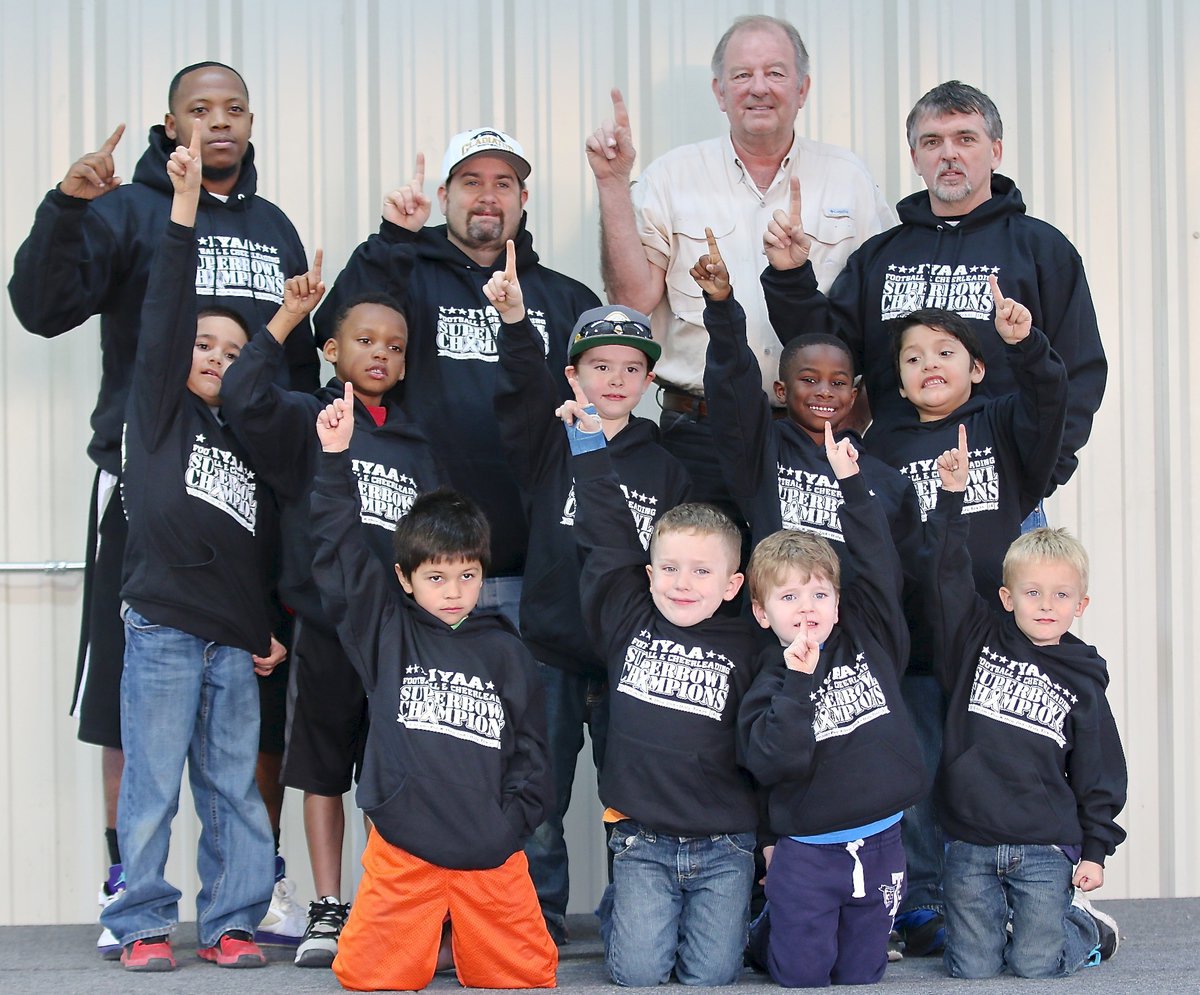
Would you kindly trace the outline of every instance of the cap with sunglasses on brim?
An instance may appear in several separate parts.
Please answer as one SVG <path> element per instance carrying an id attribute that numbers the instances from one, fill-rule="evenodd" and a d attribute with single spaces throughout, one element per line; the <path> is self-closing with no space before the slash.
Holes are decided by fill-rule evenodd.
<path id="1" fill-rule="evenodd" d="M 661 345 L 652 338 L 650 319 L 640 312 L 617 305 L 609 305 L 589 309 L 580 315 L 571 334 L 568 355 L 572 360 L 588 349 L 605 345 L 620 345 L 634 348 L 646 353 L 650 369 L 661 356 Z"/>
<path id="2" fill-rule="evenodd" d="M 468 159 L 481 155 L 493 156 L 509 162 L 513 167 L 519 180 L 524 182 L 532 171 L 521 144 L 505 133 L 494 128 L 482 127 L 457 134 L 450 141 L 443 159 L 442 170 L 443 182 L 447 183 L 455 171 Z"/>

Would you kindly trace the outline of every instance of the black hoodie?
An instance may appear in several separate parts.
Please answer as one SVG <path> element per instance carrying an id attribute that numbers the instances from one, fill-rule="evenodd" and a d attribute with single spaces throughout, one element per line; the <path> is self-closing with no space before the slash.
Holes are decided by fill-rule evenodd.
<path id="1" fill-rule="evenodd" d="M 1104 692 L 1109 681 L 1105 662 L 1092 647 L 1066 632 L 1057 646 L 1035 646 L 1019 628 L 1012 613 L 997 615 L 972 590 L 967 536 L 971 518 L 961 514 L 963 492 L 942 492 L 927 527 L 928 577 L 935 620 L 937 672 L 949 699 L 935 799 L 946 836 L 979 845 L 1038 844 L 1081 847 L 1082 859 L 1102 864 L 1127 835 L 1115 820 L 1126 801 L 1127 771 L 1119 734 Z"/>
<path id="2" fill-rule="evenodd" d="M 221 393 L 223 414 L 246 447 L 254 467 L 275 492 L 281 503 L 282 558 L 279 591 L 281 600 L 300 617 L 332 634 L 333 626 L 324 613 L 312 576 L 314 549 L 310 493 L 320 451 L 315 425 L 318 412 L 344 394 L 344 384 L 336 377 L 315 394 L 284 390 L 275 383 L 285 350 L 265 329 L 247 346 L 223 378 Z M 416 497 L 443 484 L 445 477 L 423 432 L 391 402 L 385 402 L 386 420 L 380 426 L 357 398 L 354 403 L 355 428 L 350 447 L 353 472 L 358 483 L 363 538 L 386 568 L 394 563 L 393 539 L 396 525 L 407 513 Z"/>
<path id="3" fill-rule="evenodd" d="M 50 339 L 99 314 L 102 361 L 100 392 L 91 420 L 94 435 L 87 451 L 96 465 L 114 474 L 119 471 L 121 430 L 142 320 L 142 307 L 152 260 L 160 247 L 173 195 L 165 164 L 175 146 L 160 124 L 150 129 L 149 145 L 136 166 L 132 181 L 92 201 L 66 196 L 56 188 L 49 191 L 39 206 L 31 232 L 18 250 L 8 287 L 15 315 L 27 329 Z M 196 270 L 196 293 L 200 306 L 217 305 L 241 314 L 252 331 L 265 326 L 282 302 L 284 280 L 308 269 L 303 246 L 290 221 L 277 206 L 256 194 L 257 178 L 252 145 L 243 160 L 236 188 L 225 202 L 202 189 L 195 228 L 201 265 Z M 288 339 L 287 384 L 309 392 L 318 387 L 319 363 L 307 320 Z"/>
<path id="4" fill-rule="evenodd" d="M 1047 223 L 1027 216 L 1020 193 L 1009 178 L 994 173 L 991 198 L 954 223 L 932 213 L 927 190 L 908 196 L 897 205 L 901 224 L 870 239 L 852 254 L 826 296 L 819 293 L 810 263 L 791 271 L 764 270 L 762 283 L 772 323 L 782 342 L 802 333 L 824 331 L 841 336 L 850 346 L 866 384 L 875 423 L 866 440 L 882 459 L 887 455 L 871 441 L 871 432 L 916 420 L 916 411 L 900 394 L 890 336 L 883 322 L 924 307 L 939 307 L 956 312 L 974 325 L 983 349 L 987 374 L 980 387 L 984 396 L 1001 397 L 1017 389 L 1004 355 L 1004 343 L 996 331 L 988 275 L 997 275 L 1001 292 L 1029 308 L 1035 327 L 1042 329 L 1067 368 L 1067 415 L 1060 453 L 1048 492 L 1070 479 L 1104 393 L 1107 365 L 1081 257 L 1065 236 Z"/>
<path id="5" fill-rule="evenodd" d="M 919 801 L 928 790 L 928 779 L 915 732 L 899 689 L 908 658 L 909 640 L 901 605 L 902 577 L 897 549 L 890 541 L 881 501 L 869 493 L 868 482 L 861 473 L 840 482 L 846 497 L 839 509 L 848 557 L 857 564 L 854 581 L 841 587 L 838 622 L 821 648 L 816 669 L 811 675 L 787 668 L 780 645 L 764 651 L 762 667 L 739 711 L 739 731 L 748 769 L 767 790 L 770 828 L 775 835 L 810 836 L 859 827 L 896 814 Z"/>
<path id="6" fill-rule="evenodd" d="M 426 227 L 415 234 L 384 220 L 379 231 L 356 249 L 315 317 L 318 339 L 322 342 L 332 335 L 334 319 L 343 305 L 363 293 L 386 291 L 402 304 L 408 323 L 407 374 L 397 393 L 408 414 L 426 431 L 455 488 L 479 502 L 492 524 L 492 575 L 521 575 L 529 533 L 516 481 L 505 459 L 493 411 L 493 395 L 496 387 L 498 314 L 481 290 L 494 271 L 504 269 L 504 249 L 491 266 L 479 266 L 447 239 L 446 226 Z M 523 216 L 515 237 L 516 263 L 528 316 L 542 336 L 550 369 L 558 376 L 562 396 L 569 396 L 561 371 L 567 362 L 567 339 L 578 315 L 600 303 L 596 295 L 581 283 L 541 265 Z"/>
<path id="7" fill-rule="evenodd" d="M 718 614 L 690 626 L 676 626 L 658 612 L 648 588 L 645 555 L 607 452 L 603 449 L 573 457 L 578 509 L 575 531 L 585 551 L 580 593 L 586 633 L 607 664 L 610 690 L 610 718 L 605 757 L 598 784 L 602 803 L 654 831 L 684 837 L 756 831 L 758 819 L 755 795 L 749 776 L 739 763 L 736 726 L 738 706 L 756 673 L 756 636 L 748 621 Z"/>
<path id="8" fill-rule="evenodd" d="M 546 366 L 541 340 L 531 324 L 526 320 L 502 327 L 499 338 L 500 368 L 494 405 L 504 447 L 527 502 L 530 532 L 520 610 L 520 630 L 523 638 L 539 661 L 577 674 L 604 677 L 605 664 L 584 632 L 579 590 L 582 558 L 575 532 L 576 497 L 569 444 L 554 410 L 562 399 L 556 380 Z M 659 444 L 658 427 L 648 420 L 631 416 L 629 423 L 606 444 L 643 547 L 647 548 L 657 517 L 686 499 L 690 483 L 686 469 Z"/>
<path id="9" fill-rule="evenodd" d="M 728 487 L 749 523 L 754 543 L 783 528 L 807 530 L 832 542 L 850 581 L 860 560 L 847 555 L 838 512 L 842 504 L 842 492 L 824 449 L 790 418 L 775 419 L 762 389 L 758 360 L 747 344 L 745 312 L 734 298 L 715 302 L 707 298 L 703 321 L 709 333 L 704 389 L 712 412 L 717 455 Z M 859 452 L 859 470 L 872 492 L 880 499 L 895 545 L 901 550 L 902 562 L 909 562 L 921 547 L 921 518 L 915 490 L 903 475 L 865 451 L 856 433 L 838 432 L 839 439 L 849 436 Z"/>
<path id="10" fill-rule="evenodd" d="M 266 656 L 272 628 L 267 606 L 264 561 L 270 554 L 265 544 L 274 541 L 273 504 L 235 436 L 213 408 L 187 388 L 196 337 L 196 296 L 193 288 L 197 261 L 196 230 L 168 221 L 165 237 L 160 237 L 148 281 L 128 405 L 128 420 L 123 434 L 122 497 L 129 522 L 121 598 L 146 619 L 216 643 Z"/>
<path id="11" fill-rule="evenodd" d="M 1004 346 L 1004 362 L 1019 385 L 1016 392 L 996 399 L 981 395 L 977 384 L 973 396 L 950 415 L 934 421 L 916 421 L 871 431 L 870 436 L 880 441 L 880 453 L 910 481 L 918 497 L 922 521 L 926 520 L 939 495 L 936 458 L 958 444 L 958 425 L 965 425 L 970 454 L 970 476 L 963 511 L 979 523 L 971 531 L 970 548 L 978 593 L 999 610 L 995 595 L 1000 585 L 1002 560 L 1011 542 L 1020 534 L 1022 521 L 1036 507 L 1053 472 L 1059 450 L 1066 405 L 1066 370 L 1044 336 L 1036 327 L 1016 346 Z M 983 383 L 990 379 L 994 368 L 989 367 Z"/>
<path id="12" fill-rule="evenodd" d="M 370 725 L 357 800 L 385 841 L 428 862 L 455 869 L 485 869 L 499 866 L 521 847 L 553 804 L 543 697 L 535 663 L 505 619 L 497 613 L 476 609 L 454 629 L 394 590 L 386 571 L 362 538 L 357 490 L 348 453 L 321 454 L 313 491 L 312 508 L 317 552 L 312 569 L 324 604 L 369 697 Z"/>

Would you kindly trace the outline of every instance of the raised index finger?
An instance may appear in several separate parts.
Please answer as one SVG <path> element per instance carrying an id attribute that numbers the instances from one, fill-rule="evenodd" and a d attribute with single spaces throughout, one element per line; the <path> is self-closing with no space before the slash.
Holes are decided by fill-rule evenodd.
<path id="1" fill-rule="evenodd" d="M 575 401 L 579 404 L 581 408 L 585 408 L 591 403 L 582 389 L 577 378 L 573 377 L 569 377 L 568 382 L 573 392 Z"/>
<path id="2" fill-rule="evenodd" d="M 998 309 L 1003 302 L 1004 298 L 999 288 L 997 277 L 993 274 L 987 277 L 994 303 Z"/>
<path id="3" fill-rule="evenodd" d="M 611 92 L 613 108 L 614 123 L 620 127 L 629 127 L 629 118 L 627 108 L 620 89 L 614 87 Z"/>
<path id="4" fill-rule="evenodd" d="M 801 224 L 801 197 L 800 182 L 798 177 L 792 177 L 790 183 L 790 195 L 789 220 L 793 229 Z"/>
<path id="5" fill-rule="evenodd" d="M 417 188 L 423 190 L 425 179 L 425 158 L 423 153 L 417 153 L 416 160 L 416 170 L 414 174 L 412 183 Z"/>
<path id="6" fill-rule="evenodd" d="M 318 248 L 315 253 L 312 271 L 316 282 L 320 283 L 323 263 L 323 249 Z"/>
<path id="7" fill-rule="evenodd" d="M 714 235 L 711 228 L 706 226 L 705 231 L 708 248 L 708 252 L 710 259 L 710 264 L 714 264 L 722 262 L 720 252 Z"/>
<path id="8" fill-rule="evenodd" d="M 967 452 L 967 433 L 965 424 L 960 423 L 958 429 L 958 449 L 965 455 Z"/>
<path id="9" fill-rule="evenodd" d="M 505 278 L 511 281 L 516 279 L 515 245 L 512 239 L 506 240 L 506 253 Z"/>
<path id="10" fill-rule="evenodd" d="M 122 136 L 125 129 L 125 123 L 120 123 L 109 138 L 106 140 L 98 151 L 104 154 L 110 154 L 114 151 Z"/>
<path id="11" fill-rule="evenodd" d="M 203 128 L 198 122 L 194 124 L 188 151 L 191 158 L 196 162 L 201 162 L 201 149 Z"/>

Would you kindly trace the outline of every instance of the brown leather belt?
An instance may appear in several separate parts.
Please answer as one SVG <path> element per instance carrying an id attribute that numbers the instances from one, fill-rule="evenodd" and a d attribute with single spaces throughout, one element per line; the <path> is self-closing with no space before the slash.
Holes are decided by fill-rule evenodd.
<path id="1" fill-rule="evenodd" d="M 664 387 L 660 392 L 659 401 L 661 408 L 666 411 L 671 411 L 695 416 L 699 418 L 706 418 L 710 412 L 705 398 L 681 392 Z M 786 408 L 778 407 L 772 407 L 771 411 L 773 419 L 779 420 L 787 417 L 788 413 Z"/>
<path id="2" fill-rule="evenodd" d="M 662 409 L 696 416 L 702 418 L 707 417 L 709 412 L 706 400 L 702 397 L 680 392 L 664 387 L 659 398 Z"/>

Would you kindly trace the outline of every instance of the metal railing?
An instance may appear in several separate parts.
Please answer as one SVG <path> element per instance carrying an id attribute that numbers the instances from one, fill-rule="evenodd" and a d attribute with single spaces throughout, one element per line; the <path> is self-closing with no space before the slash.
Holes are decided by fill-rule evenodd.
<path id="1" fill-rule="evenodd" d="M 63 561 L 45 561 L 43 562 L 18 562 L 0 563 L 0 573 L 31 573 L 60 574 L 85 570 L 85 562 Z"/>

